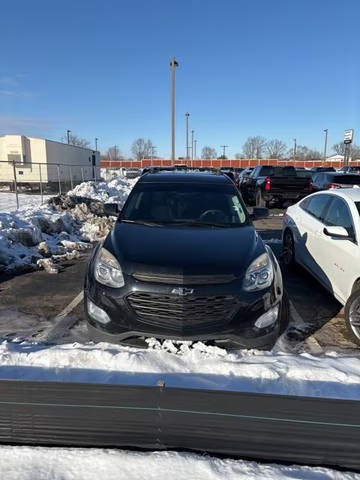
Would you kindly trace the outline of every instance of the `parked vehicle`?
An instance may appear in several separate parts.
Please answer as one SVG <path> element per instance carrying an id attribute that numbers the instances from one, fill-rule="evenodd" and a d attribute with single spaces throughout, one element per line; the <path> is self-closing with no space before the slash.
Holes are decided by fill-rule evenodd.
<path id="1" fill-rule="evenodd" d="M 336 169 L 333 167 L 323 167 L 319 166 L 321 167 L 313 167 L 312 166 L 311 171 L 316 173 L 321 172 L 336 172 Z"/>
<path id="2" fill-rule="evenodd" d="M 313 174 L 311 171 L 304 168 L 296 168 L 296 170 L 297 176 L 302 177 L 308 178 L 312 178 Z"/>
<path id="3" fill-rule="evenodd" d="M 141 170 L 138 168 L 133 167 L 129 167 L 124 170 L 124 176 L 129 179 L 136 178 L 141 175 Z"/>
<path id="4" fill-rule="evenodd" d="M 338 170 L 338 172 L 349 173 L 360 173 L 360 166 L 352 166 L 346 165 L 348 166 L 344 166 Z"/>
<path id="5" fill-rule="evenodd" d="M 312 192 L 312 181 L 308 178 L 298 176 L 294 167 L 290 166 L 286 167 L 276 167 L 270 166 L 257 166 L 248 177 L 241 184 L 241 192 L 246 202 L 260 206 L 269 206 L 272 201 L 283 203 L 288 200 L 297 200 L 304 197 Z"/>
<path id="6" fill-rule="evenodd" d="M 288 208 L 283 221 L 283 262 L 288 266 L 298 263 L 306 269 L 341 303 L 345 306 L 345 314 L 346 324 L 354 342 L 360 345 L 360 214 L 360 189 L 338 189 L 312 194 L 295 205 Z"/>
<path id="7" fill-rule="evenodd" d="M 314 192 L 319 191 L 331 189 L 344 188 L 350 188 L 356 185 L 360 185 L 360 175 L 348 173 L 330 172 L 316 173 L 312 178 L 313 182 L 313 188 Z"/>
<path id="8" fill-rule="evenodd" d="M 112 230 L 103 243 L 98 245 L 88 265 L 85 282 L 85 306 L 90 336 L 95 340 L 144 344 L 144 338 L 148 337 L 212 341 L 229 347 L 266 348 L 272 346 L 281 331 L 287 325 L 288 315 L 287 297 L 284 293 L 280 268 L 271 248 L 265 245 L 256 232 L 238 190 L 227 176 L 216 173 L 165 171 L 143 175 L 132 190 Z M 255 207 L 253 216 L 268 216 L 268 209 Z M 117 204 L 105 205 L 107 214 L 117 214 Z"/>

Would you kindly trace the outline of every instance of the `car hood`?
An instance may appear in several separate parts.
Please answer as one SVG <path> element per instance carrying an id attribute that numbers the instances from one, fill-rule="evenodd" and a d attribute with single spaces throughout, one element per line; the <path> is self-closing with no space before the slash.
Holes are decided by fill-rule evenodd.
<path id="1" fill-rule="evenodd" d="M 211 228 L 178 226 L 144 226 L 117 222 L 114 228 L 105 241 L 104 247 L 113 252 L 117 258 L 124 272 L 130 274 L 136 272 L 193 275 L 230 274 L 238 276 L 242 274 L 254 258 L 264 252 L 266 248 L 252 225 L 238 228 Z"/>

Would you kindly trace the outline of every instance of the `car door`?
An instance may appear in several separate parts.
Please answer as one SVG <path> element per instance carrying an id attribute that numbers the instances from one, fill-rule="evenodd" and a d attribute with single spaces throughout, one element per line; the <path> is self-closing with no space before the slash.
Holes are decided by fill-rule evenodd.
<path id="1" fill-rule="evenodd" d="M 324 222 L 325 226 L 340 226 L 346 229 L 351 238 L 335 238 L 325 235 L 322 231 L 322 242 L 325 254 L 327 258 L 326 267 L 326 272 L 332 286 L 333 291 L 336 297 L 344 304 L 351 293 L 354 281 L 357 277 L 358 267 L 360 256 L 360 251 L 358 242 L 355 231 L 354 222 L 351 211 L 347 202 L 342 198 L 334 195 L 327 211 L 324 217 Z"/>
<path id="2" fill-rule="evenodd" d="M 304 212 L 301 216 L 301 220 L 299 223 L 299 233 L 301 237 L 300 243 L 303 263 L 326 287 L 330 286 L 324 267 L 327 260 L 327 254 L 324 252 L 320 234 L 322 234 L 324 227 L 323 219 L 331 200 L 331 194 L 316 194 L 309 198 L 304 208 Z"/>

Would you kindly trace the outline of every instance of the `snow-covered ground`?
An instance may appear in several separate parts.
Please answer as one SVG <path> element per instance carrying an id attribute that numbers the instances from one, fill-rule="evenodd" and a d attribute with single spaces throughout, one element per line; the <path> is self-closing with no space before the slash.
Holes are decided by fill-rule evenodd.
<path id="1" fill-rule="evenodd" d="M 167 387 L 178 387 L 216 389 L 245 392 L 324 397 L 360 400 L 360 357 L 353 355 L 339 355 L 334 353 L 318 356 L 312 356 L 308 354 L 291 354 L 279 351 L 263 352 L 252 350 L 240 350 L 232 352 L 198 342 L 192 345 L 187 342 L 176 343 L 167 339 L 161 344 L 155 340 L 149 340 L 150 349 L 141 349 L 103 343 L 94 345 L 71 344 L 47 346 L 41 344 L 4 342 L 0 344 L 0 379 L 17 379 L 106 383 L 156 386 L 158 380 L 165 380 Z"/>
<path id="2" fill-rule="evenodd" d="M 109 219 L 101 215 L 101 203 L 114 202 L 122 206 L 136 181 L 118 177 L 105 182 L 86 182 L 79 185 L 65 195 L 58 197 L 50 197 L 47 203 L 40 205 L 40 196 L 20 194 L 20 210 L 13 209 L 14 196 L 10 193 L 0 193 L 0 271 L 13 271 L 21 269 L 44 268 L 51 273 L 56 273 L 59 269 L 57 263 L 70 258 L 75 258 L 81 250 L 86 248 L 83 242 L 90 242 L 99 240 L 105 236 L 114 223 L 114 219 Z"/>
<path id="3" fill-rule="evenodd" d="M 108 480 L 167 480 L 171 477 L 177 480 L 288 480 L 360 480 L 360 475 L 348 472 L 339 472 L 328 468 L 299 466 L 295 465 L 260 464 L 255 462 L 229 459 L 221 459 L 207 455 L 202 455 L 184 452 L 138 452 L 123 450 L 105 449 L 20 447 L 8 446 L 0 446 L 0 470 L 1 478 L 8 480 L 96 480 L 100 478 Z"/>
<path id="4" fill-rule="evenodd" d="M 17 210 L 17 206 L 15 193 L 5 192 L 0 192 L 0 213 L 8 213 L 13 212 Z M 30 207 L 39 207 L 41 204 L 41 195 L 27 194 L 19 194 L 19 209 L 22 210 L 26 209 Z M 52 196 L 50 195 L 43 195 L 44 203 Z"/>

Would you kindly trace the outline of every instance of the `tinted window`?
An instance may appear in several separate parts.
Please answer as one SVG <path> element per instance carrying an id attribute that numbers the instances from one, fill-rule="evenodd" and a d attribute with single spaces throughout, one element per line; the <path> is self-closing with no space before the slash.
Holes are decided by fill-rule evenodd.
<path id="1" fill-rule="evenodd" d="M 360 184 L 360 175 L 357 175 L 350 174 L 346 175 L 334 175 L 332 178 L 333 182 L 336 183 L 347 185 L 352 185 L 356 184 L 356 185 Z"/>
<path id="2" fill-rule="evenodd" d="M 325 216 L 324 221 L 325 224 L 331 226 L 340 226 L 346 228 L 349 234 L 353 235 L 354 231 L 352 217 L 350 211 L 345 201 L 339 198 L 334 198 L 331 203 L 329 208 Z"/>
<path id="3" fill-rule="evenodd" d="M 309 198 L 309 202 L 306 207 L 306 211 L 316 218 L 320 220 L 322 220 L 324 211 L 330 199 L 329 195 L 316 195 L 314 196 Z"/>
<path id="4" fill-rule="evenodd" d="M 263 166 L 265 167 L 261 167 L 261 169 L 259 173 L 262 176 L 269 176 L 274 175 L 274 167 L 270 166 Z"/>
<path id="5" fill-rule="evenodd" d="M 140 183 L 134 187 L 124 208 L 121 215 L 121 220 L 174 224 L 188 223 L 219 224 L 226 226 L 239 226 L 249 224 L 246 209 L 236 188 L 232 185 L 197 184 L 193 183 Z"/>

